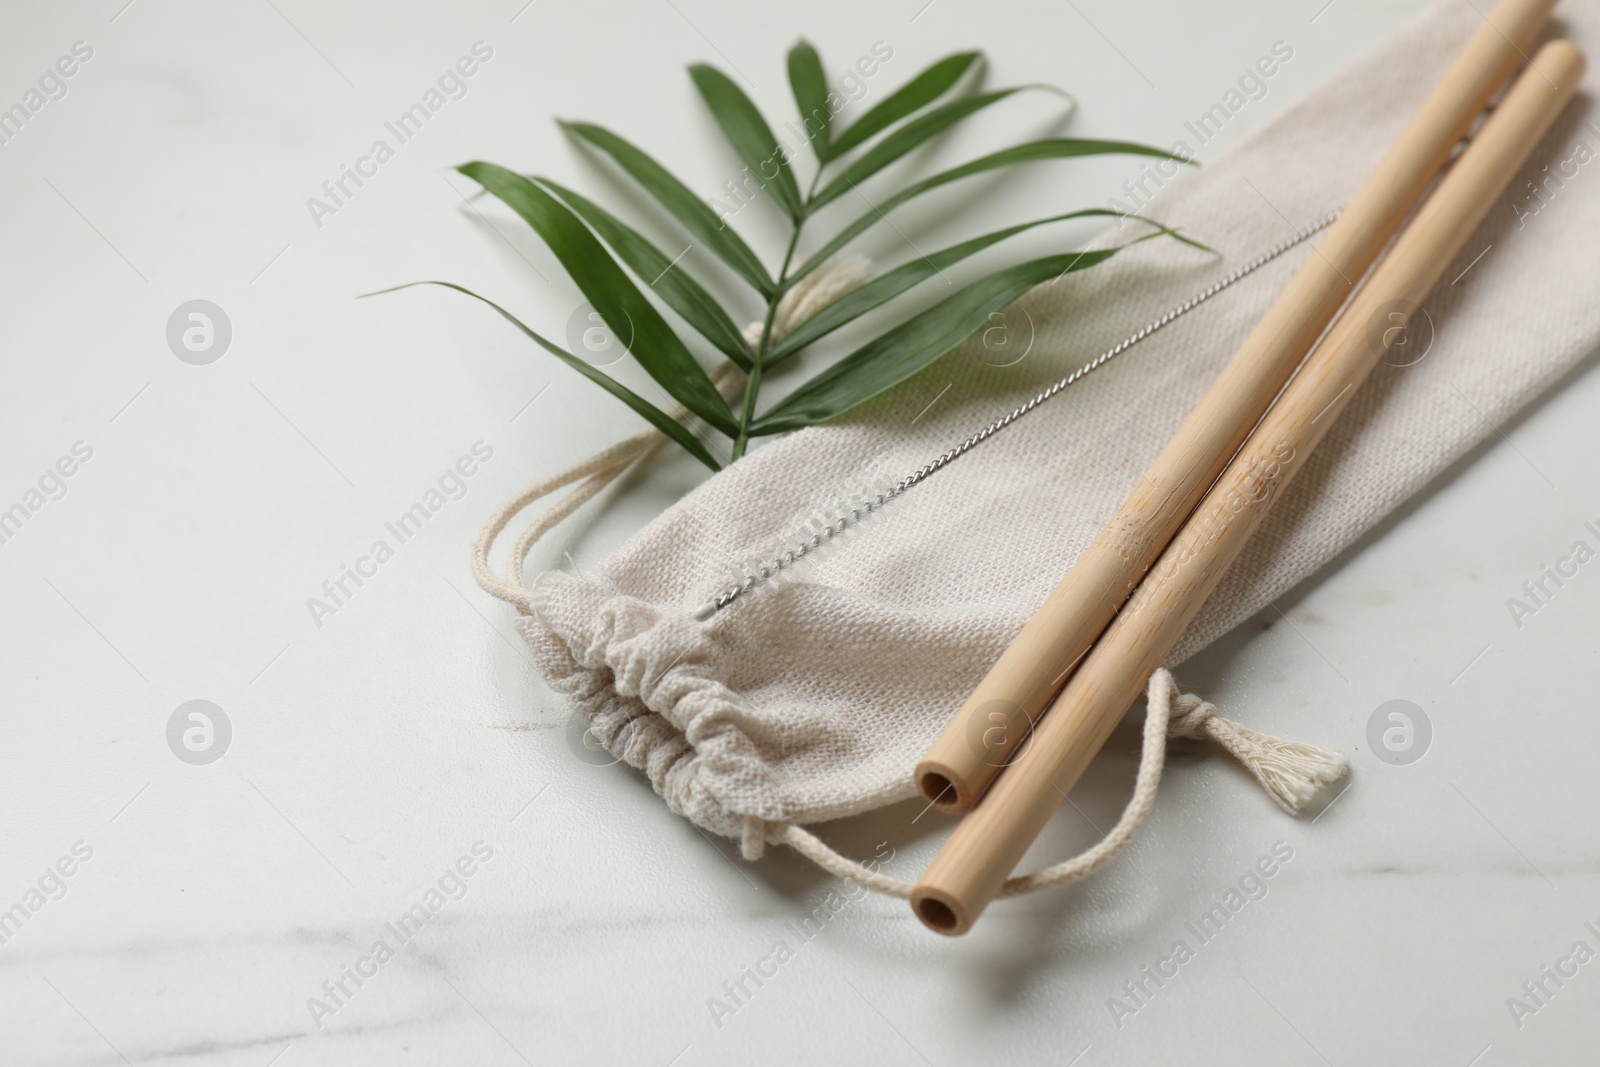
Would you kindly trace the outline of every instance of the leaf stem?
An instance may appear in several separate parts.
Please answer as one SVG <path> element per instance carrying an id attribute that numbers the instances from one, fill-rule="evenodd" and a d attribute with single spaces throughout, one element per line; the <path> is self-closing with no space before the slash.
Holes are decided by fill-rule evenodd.
<path id="1" fill-rule="evenodd" d="M 747 379 L 743 404 L 738 423 L 738 432 L 733 445 L 730 462 L 739 460 L 745 452 L 748 442 L 748 429 L 754 418 L 764 361 L 771 347 L 772 332 L 778 306 L 786 291 L 790 267 L 797 247 L 804 221 L 822 174 L 823 167 L 819 166 L 807 190 L 800 214 L 794 220 L 794 226 L 778 275 L 774 292 L 768 302 L 761 334 Z"/>

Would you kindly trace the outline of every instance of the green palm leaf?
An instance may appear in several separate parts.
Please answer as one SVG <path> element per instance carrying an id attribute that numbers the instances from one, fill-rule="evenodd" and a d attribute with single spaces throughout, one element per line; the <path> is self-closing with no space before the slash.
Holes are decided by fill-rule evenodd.
<path id="1" fill-rule="evenodd" d="M 780 145 L 756 106 L 734 82 L 717 69 L 705 64 L 695 64 L 689 68 L 691 76 L 722 130 L 748 168 L 764 184 L 773 189 L 792 219 L 798 219 L 802 213 L 801 196 L 789 164 L 786 149 Z"/>
<path id="2" fill-rule="evenodd" d="M 907 123 L 883 139 L 815 195 L 807 207 L 808 213 L 835 199 L 925 142 L 971 115 L 1020 91 L 1020 87 L 975 95 L 939 107 Z"/>
<path id="3" fill-rule="evenodd" d="M 531 179 L 551 190 L 582 218 L 597 235 L 611 247 L 627 266 L 687 322 L 743 369 L 749 370 L 753 355 L 737 327 L 727 313 L 701 285 L 642 235 L 587 198 L 545 177 L 530 174 Z"/>
<path id="4" fill-rule="evenodd" d="M 597 124 L 561 122 L 570 135 L 608 157 L 689 234 L 691 244 L 675 258 L 611 211 L 555 181 L 477 161 L 458 168 L 518 213 L 549 247 L 600 317 L 619 334 L 632 330 L 628 349 L 654 381 L 711 428 L 729 437 L 736 460 L 754 436 L 784 432 L 830 420 L 918 373 L 1031 288 L 1061 275 L 1100 264 L 1127 246 L 1053 255 L 1018 264 L 943 293 L 937 303 L 889 327 L 759 416 L 762 373 L 966 259 L 1031 228 L 1076 218 L 1123 215 L 1106 209 L 1086 209 L 1029 221 L 977 236 L 905 263 L 835 299 L 775 342 L 772 328 L 783 300 L 795 285 L 894 210 L 916 197 L 964 178 L 1028 162 L 1117 153 L 1189 162 L 1161 149 L 1124 141 L 1050 138 L 1019 144 L 873 196 L 870 207 L 798 264 L 795 255 L 818 209 L 852 191 L 975 114 L 1033 85 L 979 93 L 975 86 L 983 55 L 975 50 L 950 55 L 930 65 L 845 126 L 843 98 L 865 95 L 831 86 L 817 49 L 801 38 L 787 53 L 788 82 L 818 165 L 808 192 L 802 194 L 788 144 L 779 140 L 749 96 L 725 74 L 703 63 L 690 68 L 691 78 L 737 155 L 788 214 L 787 246 L 776 280 L 728 222 L 729 211 L 703 198 L 637 146 Z M 534 341 L 615 396 L 714 470 L 719 466 L 699 434 L 590 364 L 538 335 L 497 304 L 452 283 L 432 282 L 485 302 Z M 706 248 L 761 295 L 760 346 L 747 342 L 735 320 L 702 281 L 678 265 L 692 248 Z M 663 304 L 747 373 L 737 415 L 666 318 Z M 1161 228 L 1130 243 L 1166 236 L 1205 249 L 1173 229 Z"/>
<path id="5" fill-rule="evenodd" d="M 786 287 L 791 285 L 886 216 L 889 211 L 922 194 L 949 183 L 980 173 L 1022 163 L 1104 154 L 1125 154 L 1146 156 L 1187 163 L 1183 158 L 1153 147 L 1132 142 L 1086 139 L 1050 138 L 1025 143 L 984 156 L 914 183 L 884 199 L 837 234 L 786 279 Z"/>
<path id="6" fill-rule="evenodd" d="M 1097 265 L 1114 256 L 1123 247 L 1063 254 L 1032 260 L 998 272 L 965 287 L 860 348 L 806 383 L 752 423 L 749 434 L 758 436 L 794 430 L 826 421 L 868 400 L 915 374 L 987 323 L 990 315 L 1003 309 L 1033 287 L 1064 274 Z"/>
<path id="7" fill-rule="evenodd" d="M 691 190 L 648 155 L 624 139 L 601 127 L 589 123 L 561 122 L 563 128 L 605 152 L 627 173 L 669 211 L 688 232 L 744 278 L 764 297 L 770 298 L 775 288 L 772 279 L 748 245 L 730 228 Z"/>
<path id="8" fill-rule="evenodd" d="M 615 333 L 625 323 L 632 325 L 630 352 L 652 378 L 685 407 L 725 433 L 736 433 L 737 425 L 723 397 L 677 335 L 579 219 L 565 206 L 525 177 L 498 165 L 477 161 L 460 166 L 457 170 L 477 181 L 526 220 L 551 249 L 581 291 Z"/>
<path id="9" fill-rule="evenodd" d="M 1087 209 L 1027 222 L 989 233 L 930 254 L 892 270 L 830 303 L 805 320 L 767 355 L 762 366 L 770 367 L 831 332 L 966 258 L 1013 236 L 1041 225 L 1078 218 L 1103 216 L 1120 217 L 1121 213 L 1106 209 Z M 1159 231 L 1204 249 L 1166 227 L 1161 227 Z"/>
<path id="10" fill-rule="evenodd" d="M 714 472 L 721 467 L 698 438 L 683 425 L 626 387 L 583 360 L 572 355 L 531 329 L 500 305 L 464 287 L 449 282 L 429 280 L 410 283 L 362 295 L 373 296 L 421 285 L 438 285 L 467 295 L 488 305 L 542 347 L 622 401 L 654 426 L 679 444 Z"/>
<path id="11" fill-rule="evenodd" d="M 828 161 L 832 155 L 829 142 L 832 114 L 827 104 L 828 89 L 819 54 L 811 44 L 802 39 L 789 52 L 787 62 L 789 81 L 800 116 L 802 126 L 808 133 L 813 150 L 820 164 Z"/>
<path id="12" fill-rule="evenodd" d="M 924 107 L 947 91 L 981 60 L 983 53 L 975 51 L 954 54 L 932 64 L 904 86 L 876 105 L 833 140 L 830 156 L 837 157 L 853 149 L 901 119 Z"/>

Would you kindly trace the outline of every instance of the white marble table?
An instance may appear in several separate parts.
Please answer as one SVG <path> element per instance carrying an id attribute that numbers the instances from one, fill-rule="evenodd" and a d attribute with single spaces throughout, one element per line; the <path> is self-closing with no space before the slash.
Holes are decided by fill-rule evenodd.
<path id="1" fill-rule="evenodd" d="M 1128 856 L 1086 885 L 995 908 L 968 939 L 936 939 L 897 900 L 862 898 L 801 939 L 796 927 L 834 887 L 783 850 L 752 866 L 669 813 L 637 775 L 574 757 L 564 708 L 538 679 L 503 607 L 471 582 L 465 549 L 488 510 L 523 484 L 633 430 L 634 418 L 467 302 L 426 293 L 355 302 L 356 293 L 414 278 L 449 277 L 499 293 L 557 333 L 578 298 L 525 229 L 467 203 L 448 165 L 479 156 L 589 180 L 549 117 L 590 116 L 655 143 L 709 196 L 730 168 L 681 68 L 698 59 L 738 66 L 773 110 L 788 107 L 782 52 L 804 32 L 836 69 L 886 40 L 893 81 L 960 46 L 988 49 L 994 82 L 1054 81 L 1079 97 L 1067 131 L 1168 142 L 1278 39 L 1295 57 L 1204 153 L 1221 151 L 1417 9 L 1417 3 L 1233 0 L 1217 4 L 823 2 L 783 10 L 698 0 L 315 4 L 300 0 L 87 0 L 7 9 L 0 44 L 5 107 L 83 41 L 72 75 L 0 149 L 5 390 L 0 395 L 0 508 L 40 488 L 39 507 L 0 546 L 0 735 L 6 755 L 0 803 L 0 1063 L 326 1065 L 421 1063 L 1024 1063 L 1541 1064 L 1593 1062 L 1600 965 L 1573 946 L 1600 949 L 1594 677 L 1600 564 L 1585 565 L 1532 616 L 1514 621 L 1505 602 L 1600 521 L 1600 376 L 1592 362 L 1359 548 L 1185 669 L 1186 681 L 1267 730 L 1293 717 L 1353 754 L 1353 786 L 1317 819 L 1287 820 L 1221 759 L 1178 761 L 1151 822 Z M 948 223 L 950 233 L 1112 197 L 1134 169 L 1114 159 L 1019 173 L 1005 201 Z M 592 563 L 699 477 L 690 462 L 671 462 L 539 558 Z M 1120 737 L 1047 833 L 1034 860 L 1084 846 L 1126 798 L 1134 748 Z M 452 499 L 325 613 L 307 607 L 480 441 L 461 499 Z M 948 825 L 908 804 L 829 830 L 857 855 L 891 841 L 896 873 L 920 869 Z M 382 131 L 481 40 L 466 87 L 380 165 L 359 162 Z M 207 366 L 181 362 L 167 344 L 168 317 L 192 299 L 212 301 L 232 324 L 228 350 Z M 1369 751 L 1367 719 L 1391 699 L 1420 706 L 1433 730 L 1423 759 L 1396 767 Z M 192 699 L 220 707 L 232 732 L 219 761 L 187 763 L 169 745 L 169 720 Z M 1281 861 L 1221 931 L 1203 942 L 1188 927 L 1276 849 Z M 948 150 L 1049 129 L 1054 105 L 1024 100 Z M 328 213 L 306 203 L 358 162 L 371 175 Z M 763 984 L 728 990 L 781 939 L 793 952 Z M 1151 973 L 1182 939 L 1191 956 L 1158 986 Z M 924 215 L 916 232 L 936 241 L 947 223 Z"/>

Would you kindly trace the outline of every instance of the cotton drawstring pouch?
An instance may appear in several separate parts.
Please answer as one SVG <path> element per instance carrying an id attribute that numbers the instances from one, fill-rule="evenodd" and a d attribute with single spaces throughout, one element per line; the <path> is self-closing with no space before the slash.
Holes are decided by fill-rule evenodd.
<path id="1" fill-rule="evenodd" d="M 702 828 L 738 841 L 750 860 L 781 840 L 833 872 L 903 897 L 911 886 L 841 857 L 804 828 L 911 798 L 914 763 L 1119 504 L 1312 247 L 1307 232 L 1346 201 L 1483 17 L 1469 1 L 1448 0 L 1410 24 L 1225 155 L 1176 181 L 1144 171 L 1142 187 L 1166 186 L 1140 211 L 1196 236 L 1224 255 L 1144 244 L 1028 293 L 1005 317 L 1026 356 L 999 367 L 975 337 L 893 391 L 831 423 L 776 440 L 708 479 L 588 574 L 546 573 L 525 585 L 521 563 L 534 543 L 662 440 L 651 429 L 523 492 L 489 521 L 473 558 L 479 583 L 520 610 L 518 626 L 549 686 L 568 697 L 609 752 L 643 771 L 670 807 Z M 1374 372 L 1173 650 L 1176 666 L 1315 572 L 1556 381 L 1600 343 L 1600 264 L 1591 236 L 1600 231 L 1600 129 L 1585 95 L 1567 111 L 1426 304 L 1426 355 Z M 1151 808 L 1167 735 L 1211 736 L 1238 757 L 1291 814 L 1345 768 L 1335 752 L 1267 737 L 1224 719 L 1159 670 L 1151 679 L 1140 776 L 1121 822 L 1084 855 L 1006 884 L 1010 894 L 1071 881 L 1101 866 L 1128 840 Z M 1139 341 L 899 492 L 897 487 L 1076 369 L 1141 332 Z M 490 568 L 490 546 L 524 507 L 566 490 L 512 545 L 504 578 Z M 1562 34 L 1592 53 L 1600 50 L 1600 12 L 1565 4 Z M 849 261 L 815 272 L 840 292 L 864 277 L 861 263 Z M 798 300 L 782 312 L 797 322 L 826 300 Z M 737 389 L 730 366 L 718 385 Z"/>

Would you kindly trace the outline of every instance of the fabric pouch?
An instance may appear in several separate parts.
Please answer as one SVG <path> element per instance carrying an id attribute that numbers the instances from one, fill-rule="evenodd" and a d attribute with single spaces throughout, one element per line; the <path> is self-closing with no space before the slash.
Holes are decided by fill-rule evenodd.
<path id="1" fill-rule="evenodd" d="M 671 808 L 706 830 L 742 841 L 749 856 L 793 826 L 853 815 L 913 796 L 914 763 L 1115 509 L 1302 260 L 1316 252 L 1307 240 L 1131 348 L 785 571 L 704 621 L 695 609 L 814 532 L 814 518 L 925 464 L 1137 329 L 1343 205 L 1483 18 L 1471 3 L 1451 0 L 1415 21 L 1226 154 L 1168 184 L 1143 211 L 1220 249 L 1222 257 L 1151 241 L 1031 293 L 1005 316 L 1026 357 L 1001 367 L 974 338 L 878 401 L 828 426 L 804 430 L 760 449 L 706 481 L 616 551 L 596 574 L 541 574 L 518 623 L 546 680 L 589 718 L 595 735 L 614 755 L 643 770 Z M 1580 94 L 1424 306 L 1432 338 L 1418 337 L 1419 360 L 1376 369 L 1174 650 L 1172 664 L 1197 652 L 1323 566 L 1593 351 L 1600 340 L 1600 260 L 1592 244 L 1600 228 L 1600 128 Z M 1600 53 L 1600 10 L 1566 4 L 1561 31 L 1592 54 Z M 590 463 L 590 473 L 613 470 L 643 449 L 628 443 Z M 593 489 L 563 503 L 544 528 L 574 509 Z"/>

